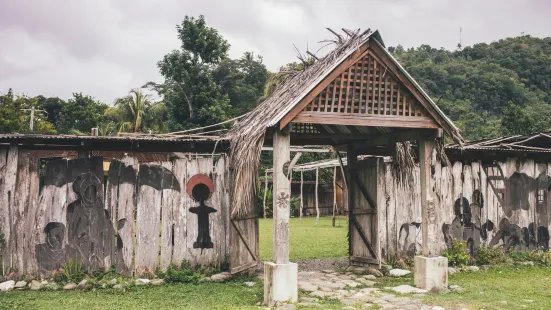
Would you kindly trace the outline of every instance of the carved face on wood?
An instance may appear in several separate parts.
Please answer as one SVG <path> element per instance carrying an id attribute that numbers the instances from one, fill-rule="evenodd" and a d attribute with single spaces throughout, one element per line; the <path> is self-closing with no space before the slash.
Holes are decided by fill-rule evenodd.
<path id="1" fill-rule="evenodd" d="M 44 231 L 46 235 L 46 242 L 51 248 L 56 249 L 61 249 L 64 241 L 65 227 L 62 223 L 56 222 L 49 222 L 44 229 Z"/>

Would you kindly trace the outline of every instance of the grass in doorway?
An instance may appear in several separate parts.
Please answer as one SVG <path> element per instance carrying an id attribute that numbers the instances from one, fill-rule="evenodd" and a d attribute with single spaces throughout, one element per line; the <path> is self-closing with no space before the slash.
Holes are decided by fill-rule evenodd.
<path id="1" fill-rule="evenodd" d="M 348 255 L 348 243 L 347 239 L 348 225 L 348 219 L 345 217 L 340 217 L 336 219 L 336 227 L 332 227 L 332 217 L 320 217 L 319 222 L 316 226 L 316 217 L 303 217 L 302 221 L 297 218 L 290 218 L 290 260 L 293 261 L 317 258 L 344 257 Z M 273 223 L 272 219 L 260 219 L 259 226 L 260 238 L 260 255 L 262 261 L 268 261 L 272 259 L 273 247 Z"/>

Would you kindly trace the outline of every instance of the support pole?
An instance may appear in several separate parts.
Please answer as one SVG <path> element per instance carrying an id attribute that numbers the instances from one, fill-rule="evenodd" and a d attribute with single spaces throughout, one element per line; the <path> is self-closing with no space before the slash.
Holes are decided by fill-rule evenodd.
<path id="1" fill-rule="evenodd" d="M 353 256 L 353 246 L 352 242 L 353 228 L 353 213 L 355 205 L 355 193 L 356 187 L 354 183 L 350 182 L 347 188 L 348 196 L 348 206 L 349 228 L 349 236 L 348 240 L 349 244 L 349 256 Z M 355 171 L 357 162 L 357 156 L 353 144 L 348 144 L 347 153 L 347 170 L 346 168 L 347 175 L 345 179 L 352 180 L 352 175 Z"/>
<path id="2" fill-rule="evenodd" d="M 300 221 L 302 221 L 303 211 L 303 177 L 303 172 L 302 169 L 300 173 L 301 175 L 300 192 L 300 212 L 299 217 Z"/>
<path id="3" fill-rule="evenodd" d="M 318 182 L 319 176 L 319 168 L 316 168 L 316 175 L 315 194 L 315 198 L 316 216 L 316 225 L 318 224 L 319 220 L 319 197 L 318 193 L 319 181 Z"/>
<path id="4" fill-rule="evenodd" d="M 434 247 L 436 243 L 436 234 L 437 230 L 436 225 L 436 217 L 435 213 L 432 189 L 430 185 L 430 180 L 432 176 L 431 169 L 432 161 L 431 163 L 432 154 L 434 147 L 434 141 L 424 140 L 419 140 L 419 157 L 420 177 L 421 197 L 422 219 L 421 225 L 422 229 L 422 255 L 426 257 L 432 257 L 436 255 L 436 251 Z"/>
<path id="5" fill-rule="evenodd" d="M 273 262 L 266 262 L 264 265 L 264 302 L 270 307 L 274 306 L 277 301 L 282 302 L 287 301 L 296 302 L 298 298 L 298 268 L 296 263 L 289 263 L 289 228 L 290 206 L 291 183 L 286 174 L 285 167 L 289 165 L 290 157 L 290 137 L 288 127 L 281 130 L 276 129 L 273 136 L 273 147 L 274 151 L 273 156 Z"/>
<path id="6" fill-rule="evenodd" d="M 265 172 L 264 189 L 263 206 L 263 216 L 265 220 L 266 218 L 266 201 L 267 197 L 268 183 L 268 174 L 269 173 Z"/>
<path id="7" fill-rule="evenodd" d="M 332 227 L 335 227 L 336 216 L 337 202 L 337 197 L 336 178 L 337 168 L 335 165 L 333 173 L 333 190 L 334 194 L 333 201 L 333 210 L 332 223 Z"/>
<path id="8" fill-rule="evenodd" d="M 414 282 L 417 287 L 427 290 L 431 290 L 434 288 L 447 288 L 448 284 L 448 262 L 447 258 L 437 256 L 436 244 L 438 229 L 436 223 L 436 215 L 433 197 L 433 186 L 431 186 L 432 171 L 433 159 L 433 152 L 435 148 L 435 144 L 434 140 L 418 140 L 419 150 L 419 159 L 420 177 L 421 197 L 422 219 L 421 225 L 422 235 L 422 256 L 415 256 L 414 261 Z M 434 156 L 434 161 L 436 160 L 436 156 Z"/>

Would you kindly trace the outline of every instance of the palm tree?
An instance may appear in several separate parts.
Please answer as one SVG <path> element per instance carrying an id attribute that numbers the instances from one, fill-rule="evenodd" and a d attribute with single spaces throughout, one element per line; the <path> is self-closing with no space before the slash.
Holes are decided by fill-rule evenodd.
<path id="1" fill-rule="evenodd" d="M 145 126 L 151 129 L 152 126 L 156 126 L 158 130 L 164 130 L 164 125 L 162 117 L 158 117 L 166 110 L 164 103 L 160 102 L 155 103 L 151 101 L 148 95 L 143 93 L 140 89 L 134 89 L 126 96 L 115 100 L 114 107 L 107 109 L 105 113 L 105 116 L 118 124 L 119 132 L 131 131 L 136 132 L 143 132 Z"/>

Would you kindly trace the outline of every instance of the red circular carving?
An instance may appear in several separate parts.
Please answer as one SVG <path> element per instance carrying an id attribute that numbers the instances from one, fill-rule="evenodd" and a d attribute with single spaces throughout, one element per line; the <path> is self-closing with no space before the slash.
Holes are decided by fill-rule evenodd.
<path id="1" fill-rule="evenodd" d="M 193 176 L 192 176 L 188 182 L 187 187 L 187 192 L 190 197 L 194 199 L 193 195 L 193 191 L 194 187 L 200 184 L 202 184 L 208 187 L 209 191 L 209 199 L 214 189 L 214 185 L 212 179 L 208 176 L 204 174 L 197 174 Z"/>

